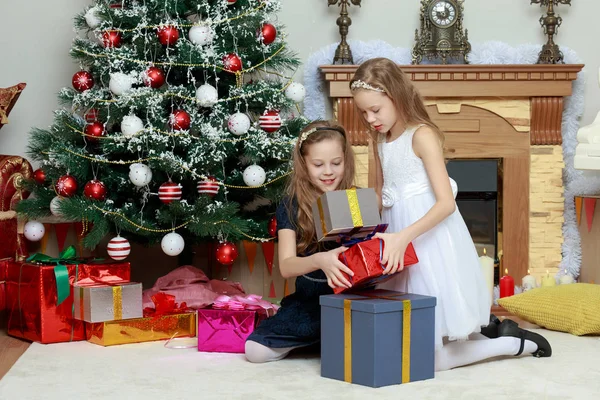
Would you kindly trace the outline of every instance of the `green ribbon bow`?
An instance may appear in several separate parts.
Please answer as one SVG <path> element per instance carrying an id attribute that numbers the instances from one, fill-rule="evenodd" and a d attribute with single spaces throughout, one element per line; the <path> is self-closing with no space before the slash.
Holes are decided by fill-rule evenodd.
<path id="1" fill-rule="evenodd" d="M 54 268 L 54 272 L 56 280 L 57 294 L 57 305 L 60 305 L 70 294 L 70 287 L 68 271 L 65 263 L 77 265 L 82 262 L 76 259 L 76 248 L 72 245 L 65 249 L 60 253 L 57 259 L 41 253 L 36 253 L 30 256 L 25 260 L 28 262 L 36 262 L 50 264 L 57 264 Z"/>

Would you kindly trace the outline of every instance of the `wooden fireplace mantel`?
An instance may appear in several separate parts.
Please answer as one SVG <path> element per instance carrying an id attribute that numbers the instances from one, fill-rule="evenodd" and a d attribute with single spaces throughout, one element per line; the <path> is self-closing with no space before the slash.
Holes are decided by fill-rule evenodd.
<path id="1" fill-rule="evenodd" d="M 572 85 L 583 65 L 558 64 L 554 65 L 400 65 L 424 98 L 429 113 L 433 120 L 446 134 L 447 157 L 460 159 L 489 158 L 501 159 L 503 164 L 502 206 L 503 210 L 503 264 L 511 268 L 511 273 L 518 285 L 528 271 L 530 243 L 529 221 L 530 215 L 530 177 L 531 153 L 547 151 L 537 147 L 544 145 L 556 146 L 562 144 L 562 124 L 563 98 L 572 94 Z M 326 65 L 320 67 L 334 108 L 334 116 L 346 129 L 353 145 L 369 145 L 368 130 L 362 125 L 352 99 L 349 85 L 358 65 Z M 506 118 L 479 105 L 487 101 L 503 101 L 509 109 L 512 104 L 525 110 L 525 117 Z M 373 158 L 369 158 L 369 170 L 374 172 Z M 369 171 L 369 186 L 374 182 Z"/>

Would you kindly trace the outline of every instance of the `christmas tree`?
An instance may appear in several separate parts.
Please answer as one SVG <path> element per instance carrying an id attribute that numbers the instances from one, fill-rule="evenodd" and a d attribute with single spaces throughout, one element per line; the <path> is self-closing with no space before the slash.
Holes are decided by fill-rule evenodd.
<path id="1" fill-rule="evenodd" d="M 129 241 L 150 244 L 160 242 L 166 254 L 175 255 L 198 241 L 272 240 L 274 233 L 274 212 L 290 169 L 290 157 L 297 134 L 308 122 L 297 110 L 297 104 L 304 98 L 304 87 L 290 78 L 299 64 L 295 54 L 286 47 L 284 29 L 274 19 L 281 2 L 272 0 L 96 0 L 94 5 L 75 17 L 75 27 L 79 30 L 69 53 L 82 67 L 73 77 L 71 85 L 58 94 L 63 108 L 56 111 L 54 123 L 47 129 L 33 129 L 27 153 L 41 165 L 29 187 L 35 195 L 19 204 L 19 212 L 31 220 L 53 215 L 72 221 L 83 221 L 91 227 L 83 240 L 84 247 L 92 249 L 107 235 L 117 236 L 108 244 L 109 256 L 120 260 L 129 253 Z"/>

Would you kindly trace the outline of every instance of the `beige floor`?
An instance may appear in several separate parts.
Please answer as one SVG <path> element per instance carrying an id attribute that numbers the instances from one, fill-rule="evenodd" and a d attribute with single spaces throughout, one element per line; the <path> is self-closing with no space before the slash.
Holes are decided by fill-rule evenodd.
<path id="1" fill-rule="evenodd" d="M 0 380 L 4 376 L 27 349 L 30 345 L 29 342 L 14 338 L 7 335 L 6 330 L 6 322 L 3 313 L 0 313 Z"/>

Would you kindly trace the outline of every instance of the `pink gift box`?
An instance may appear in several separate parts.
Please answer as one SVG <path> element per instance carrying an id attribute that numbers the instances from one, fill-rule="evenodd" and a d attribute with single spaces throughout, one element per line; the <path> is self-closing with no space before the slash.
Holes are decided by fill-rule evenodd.
<path id="1" fill-rule="evenodd" d="M 232 296 L 222 295 L 217 297 L 212 304 L 212 309 L 199 309 L 197 317 L 198 327 L 197 331 L 198 343 L 198 351 L 211 352 L 244 353 L 246 338 L 251 334 L 261 321 L 275 314 L 279 307 L 267 301 L 262 300 L 261 296 L 251 294 L 249 295 L 238 295 Z"/>
<path id="2" fill-rule="evenodd" d="M 244 353 L 246 339 L 266 316 L 264 312 L 253 310 L 232 310 L 210 309 L 199 309 L 197 317 L 198 327 L 197 331 L 198 345 L 198 351 L 207 352 Z"/>

